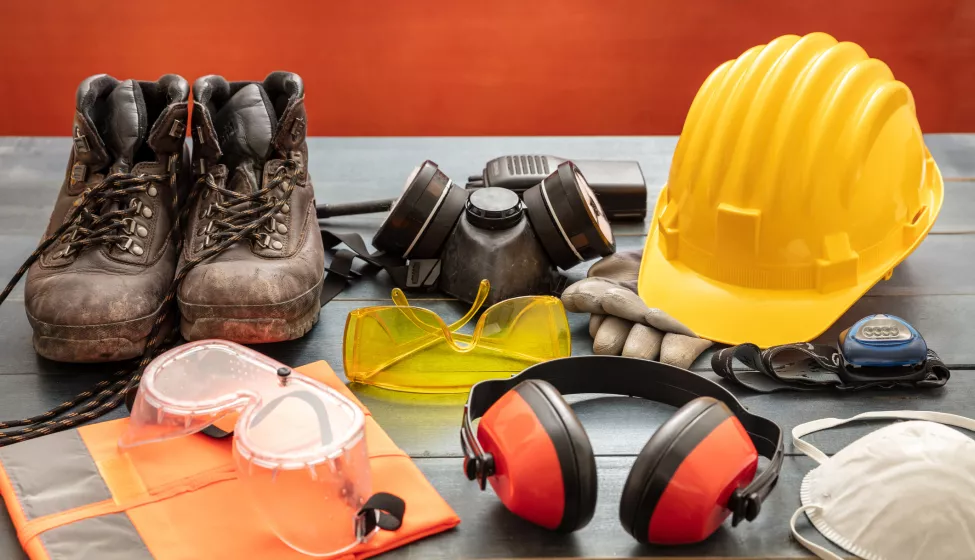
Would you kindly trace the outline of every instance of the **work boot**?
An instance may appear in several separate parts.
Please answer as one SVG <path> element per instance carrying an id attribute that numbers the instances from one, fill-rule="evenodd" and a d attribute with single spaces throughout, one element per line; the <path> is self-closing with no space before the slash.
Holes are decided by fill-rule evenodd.
<path id="1" fill-rule="evenodd" d="M 186 239 L 179 266 L 193 266 L 180 285 L 177 296 L 181 315 L 181 334 L 188 341 L 217 337 L 242 343 L 261 343 L 288 340 L 303 336 L 318 320 L 324 269 L 324 252 L 317 222 L 313 187 L 307 169 L 306 121 L 303 82 L 297 74 L 275 71 L 262 82 L 228 82 L 218 75 L 199 78 L 193 86 L 193 171 L 199 177 L 184 231 Z"/>
<path id="2" fill-rule="evenodd" d="M 36 261 L 30 266 L 25 287 L 25 305 L 37 353 L 49 359 L 71 362 L 100 362 L 134 358 L 142 354 L 156 318 L 160 314 L 173 279 L 177 259 L 174 226 L 177 214 L 177 189 L 186 187 L 177 177 L 184 156 L 189 87 L 185 78 L 168 74 L 156 81 L 119 81 L 107 75 L 95 75 L 83 81 L 77 90 L 72 147 L 64 182 L 57 198 L 45 238 L 64 230 L 45 249 L 43 241 Z"/>

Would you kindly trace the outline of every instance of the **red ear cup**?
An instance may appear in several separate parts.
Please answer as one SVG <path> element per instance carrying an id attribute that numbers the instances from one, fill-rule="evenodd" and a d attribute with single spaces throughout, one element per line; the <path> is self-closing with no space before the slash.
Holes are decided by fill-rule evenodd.
<path id="1" fill-rule="evenodd" d="M 620 520 L 626 530 L 640 542 L 671 545 L 699 542 L 711 535 L 731 513 L 725 506 L 733 490 L 747 485 L 756 475 L 758 454 L 750 438 L 740 422 L 724 404 L 710 397 L 700 397 L 684 406 L 653 435 L 637 458 L 625 484 L 621 501 Z"/>
<path id="2" fill-rule="evenodd" d="M 596 487 L 595 461 L 588 437 L 575 415 L 555 388 L 542 380 L 526 380 L 498 400 L 483 416 L 478 427 L 477 437 L 484 451 L 494 456 L 495 474 L 489 478 L 490 484 L 504 505 L 514 514 L 543 527 L 565 532 L 573 531 L 586 525 L 591 519 L 595 509 Z"/>

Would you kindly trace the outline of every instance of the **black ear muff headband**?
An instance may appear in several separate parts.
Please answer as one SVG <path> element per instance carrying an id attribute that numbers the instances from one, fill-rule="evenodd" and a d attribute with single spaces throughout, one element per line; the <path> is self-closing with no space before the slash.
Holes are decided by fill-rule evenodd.
<path id="1" fill-rule="evenodd" d="M 465 407 L 461 433 L 461 443 L 465 454 L 464 467 L 468 479 L 477 481 L 484 491 L 487 479 L 494 474 L 494 460 L 490 453 L 484 452 L 475 435 L 473 421 L 481 416 L 506 393 L 522 382 L 531 379 L 543 380 L 551 384 L 562 394 L 611 394 L 637 397 L 679 408 L 699 397 L 711 397 L 725 404 L 736 416 L 749 435 L 758 453 L 771 461 L 747 487 L 733 491 L 727 505 L 733 516 L 733 526 L 743 519 L 751 521 L 758 515 L 762 503 L 776 484 L 783 460 L 782 430 L 776 423 L 748 412 L 732 393 L 719 385 L 695 373 L 673 366 L 641 359 L 613 356 L 581 356 L 558 359 L 538 364 L 509 379 L 483 381 L 473 386 Z"/>

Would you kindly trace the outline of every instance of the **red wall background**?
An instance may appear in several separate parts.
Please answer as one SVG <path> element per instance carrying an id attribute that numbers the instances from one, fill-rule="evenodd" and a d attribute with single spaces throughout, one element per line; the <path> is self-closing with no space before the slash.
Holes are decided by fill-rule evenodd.
<path id="1" fill-rule="evenodd" d="M 216 72 L 230 79 L 262 79 L 270 70 L 283 69 L 299 72 L 306 81 L 310 133 L 316 135 L 496 135 L 679 134 L 687 108 L 703 79 L 720 63 L 781 34 L 823 31 L 860 44 L 873 56 L 886 62 L 914 93 L 924 132 L 975 131 L 975 0 L 409 0 L 280 1 L 0 0 L 0 135 L 68 135 L 77 83 L 89 74 L 108 73 L 120 78 L 152 79 L 171 71 L 190 79 Z"/>

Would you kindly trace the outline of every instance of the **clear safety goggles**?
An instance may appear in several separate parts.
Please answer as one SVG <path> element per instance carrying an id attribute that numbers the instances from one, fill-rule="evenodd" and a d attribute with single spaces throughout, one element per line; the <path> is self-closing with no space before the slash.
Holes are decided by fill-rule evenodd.
<path id="1" fill-rule="evenodd" d="M 365 438 L 365 421 L 362 409 L 335 390 L 243 346 L 226 341 L 208 340 L 182 345 L 159 356 L 146 368 L 133 406 L 128 430 L 118 441 L 122 449 L 193 434 L 215 424 L 234 431 L 234 455 L 238 476 L 257 507 L 279 538 L 294 549 L 313 556 L 337 554 L 365 541 L 376 527 L 376 518 L 362 514 L 371 493 L 371 476 Z"/>
<path id="2" fill-rule="evenodd" d="M 343 349 L 345 374 L 350 381 L 403 391 L 432 393 L 465 392 L 474 384 L 484 380 L 509 377 L 534 364 L 571 355 L 569 326 L 561 300 L 551 296 L 524 296 L 502 301 L 485 310 L 477 322 L 472 335 L 457 332 L 473 318 L 487 297 L 490 287 L 488 280 L 482 280 L 474 303 L 466 315 L 449 326 L 434 311 L 410 305 L 402 291 L 397 288 L 392 291 L 393 306 L 369 307 L 350 311 L 346 321 Z"/>

